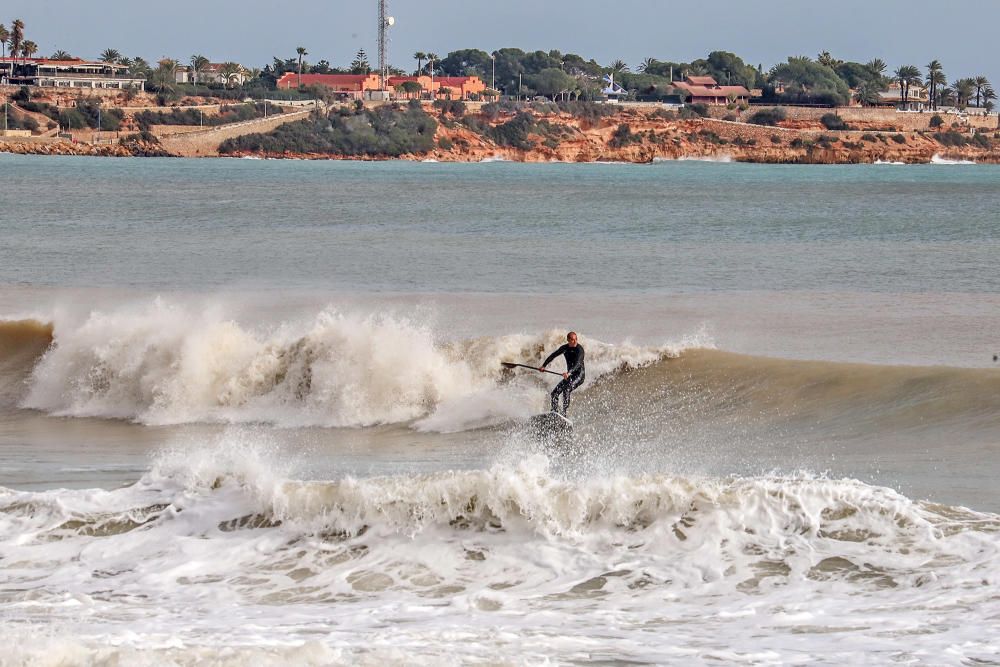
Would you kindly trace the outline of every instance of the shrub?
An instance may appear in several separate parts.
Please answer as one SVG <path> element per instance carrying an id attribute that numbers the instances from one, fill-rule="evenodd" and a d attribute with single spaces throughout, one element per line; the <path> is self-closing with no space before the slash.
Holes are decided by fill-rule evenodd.
<path id="1" fill-rule="evenodd" d="M 969 142 L 983 149 L 988 149 L 992 148 L 992 143 L 990 139 L 985 134 L 975 133 Z"/>
<path id="2" fill-rule="evenodd" d="M 617 127 L 609 141 L 609 146 L 616 148 L 620 148 L 635 143 L 641 143 L 642 139 L 641 135 L 632 133 L 630 126 L 626 123 L 622 123 Z"/>
<path id="3" fill-rule="evenodd" d="M 939 128 L 944 125 L 944 121 L 942 117 L 938 114 L 934 114 L 931 118 L 929 122 L 929 127 L 934 129 Z"/>
<path id="4" fill-rule="evenodd" d="M 782 140 L 780 136 L 775 134 L 770 136 L 770 141 L 774 144 L 778 144 L 782 143 Z"/>
<path id="5" fill-rule="evenodd" d="M 939 133 L 935 136 L 936 140 L 942 145 L 952 147 L 961 147 L 966 145 L 967 141 L 964 135 L 958 132 L 952 131 L 946 131 L 948 132 Z"/>
<path id="6" fill-rule="evenodd" d="M 522 112 L 512 119 L 505 123 L 489 129 L 487 133 L 494 142 L 501 146 L 508 146 L 524 150 L 530 150 L 534 144 L 529 140 L 528 135 L 535 127 L 535 119 L 530 113 Z"/>
<path id="7" fill-rule="evenodd" d="M 898 144 L 902 144 L 906 143 L 906 137 L 901 134 L 896 134 L 891 136 L 891 138 L 894 142 Z"/>
<path id="8" fill-rule="evenodd" d="M 333 114 L 328 117 L 320 116 L 285 124 L 266 134 L 253 134 L 227 140 L 218 148 L 221 154 L 244 151 L 274 153 L 295 152 L 358 156 L 379 156 L 396 157 L 406 154 L 424 154 L 433 148 L 437 122 L 422 110 L 416 109 L 395 110 L 390 107 L 381 107 L 350 115 Z"/>
<path id="9" fill-rule="evenodd" d="M 89 127 L 87 119 L 78 109 L 66 109 L 60 112 L 59 118 L 59 122 L 62 127 L 68 129 L 83 129 Z"/>
<path id="10" fill-rule="evenodd" d="M 707 105 L 703 103 L 697 103 L 695 104 L 688 105 L 684 107 L 689 109 L 695 114 L 700 117 L 707 117 L 709 114 L 709 109 Z"/>
<path id="11" fill-rule="evenodd" d="M 801 138 L 797 137 L 791 141 L 789 145 L 795 148 L 804 147 L 805 143 Z"/>
<path id="12" fill-rule="evenodd" d="M 727 115 L 723 116 L 722 120 L 726 121 L 735 122 L 739 120 L 739 117 L 735 114 L 725 114 Z"/>
<path id="13" fill-rule="evenodd" d="M 776 126 L 781 121 L 785 120 L 787 115 L 784 109 L 778 108 L 771 108 L 767 109 L 763 109 L 754 113 L 748 120 L 748 123 L 765 126 Z"/>
<path id="14" fill-rule="evenodd" d="M 614 114 L 615 110 L 611 105 L 603 104 L 587 101 L 566 101 L 557 103 L 560 110 L 588 123 L 593 124 L 597 123 L 600 119 Z M 654 116 L 658 113 L 665 110 L 660 109 L 654 112 Z"/>
<path id="15" fill-rule="evenodd" d="M 866 133 L 861 136 L 861 140 L 867 142 L 874 142 L 877 140 L 876 136 L 870 133 Z"/>
<path id="16" fill-rule="evenodd" d="M 847 123 L 836 113 L 827 113 L 821 117 L 820 121 L 827 130 L 839 131 L 840 130 L 846 130 L 850 129 Z"/>
<path id="17" fill-rule="evenodd" d="M 442 137 L 438 140 L 438 144 L 441 149 L 448 151 L 452 150 L 454 145 L 451 139 L 447 137 Z"/>

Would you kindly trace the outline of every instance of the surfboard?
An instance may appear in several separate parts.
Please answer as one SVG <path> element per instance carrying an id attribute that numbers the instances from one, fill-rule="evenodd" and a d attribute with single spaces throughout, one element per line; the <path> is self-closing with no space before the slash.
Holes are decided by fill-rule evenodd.
<path id="1" fill-rule="evenodd" d="M 559 435 L 571 433 L 573 428 L 573 422 L 561 414 L 556 412 L 548 412 L 531 417 L 529 423 L 534 430 L 541 435 Z"/>

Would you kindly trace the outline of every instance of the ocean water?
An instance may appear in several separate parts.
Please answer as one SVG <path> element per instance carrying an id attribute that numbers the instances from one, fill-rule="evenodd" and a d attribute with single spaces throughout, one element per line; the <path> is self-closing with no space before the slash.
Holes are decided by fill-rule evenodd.
<path id="1" fill-rule="evenodd" d="M 992 358 L 1000 349 L 1000 167 L 980 165 L 773 166 L 692 162 L 537 165 L 0 157 L 0 640 L 0 665 L 569 664 L 882 664 L 1000 664 L 1000 366 Z M 541 439 L 523 425 L 545 406 L 553 382 L 537 373 L 502 370 L 500 361 L 537 364 L 570 330 L 576 329 L 587 352 L 588 382 L 574 397 L 572 438 Z"/>

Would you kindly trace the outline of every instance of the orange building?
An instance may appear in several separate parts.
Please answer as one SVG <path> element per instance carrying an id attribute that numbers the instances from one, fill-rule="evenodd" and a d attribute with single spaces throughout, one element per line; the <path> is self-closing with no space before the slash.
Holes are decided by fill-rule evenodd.
<path id="1" fill-rule="evenodd" d="M 287 72 L 277 80 L 277 88 L 282 89 L 289 89 L 298 88 L 301 81 L 301 86 L 325 86 L 346 97 L 357 99 L 362 99 L 367 91 L 379 90 L 380 86 L 379 76 L 375 74 L 360 75 L 344 74 L 302 74 L 301 78 L 296 72 Z"/>
<path id="2" fill-rule="evenodd" d="M 447 99 L 470 99 L 473 94 L 480 94 L 486 90 L 485 83 L 476 76 L 468 76 L 466 77 L 440 77 L 435 79 L 436 86 L 435 95 L 442 95 L 441 90 L 446 88 L 449 92 Z"/>
<path id="3" fill-rule="evenodd" d="M 393 97 L 405 99 L 430 96 L 436 99 L 443 96 L 441 90 L 448 90 L 447 99 L 470 99 L 472 95 L 482 93 L 487 87 L 477 76 L 465 77 L 433 77 L 421 75 L 422 76 L 392 76 L 387 79 L 387 86 Z M 363 75 L 337 74 L 301 74 L 301 86 L 325 86 L 346 97 L 357 99 L 364 99 L 369 91 L 380 91 L 380 79 L 377 73 Z M 300 84 L 300 76 L 295 72 L 286 72 L 277 81 L 277 88 L 282 89 L 298 88 Z M 396 88 L 409 80 L 419 83 L 423 91 L 419 94 L 410 94 L 399 92 Z"/>

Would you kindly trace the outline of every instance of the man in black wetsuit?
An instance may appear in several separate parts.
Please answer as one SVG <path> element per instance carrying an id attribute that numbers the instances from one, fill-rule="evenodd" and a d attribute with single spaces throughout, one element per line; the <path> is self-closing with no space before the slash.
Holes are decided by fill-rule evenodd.
<path id="1" fill-rule="evenodd" d="M 578 344 L 578 338 L 576 332 L 570 332 L 567 336 L 567 342 L 546 358 L 539 370 L 541 372 L 545 372 L 547 366 L 552 360 L 561 355 L 565 355 L 567 370 L 563 375 L 563 379 L 551 393 L 551 408 L 553 412 L 558 412 L 558 399 L 561 394 L 563 398 L 563 404 L 562 415 L 567 414 L 571 399 L 571 393 L 583 383 L 585 379 L 584 348 Z"/>

